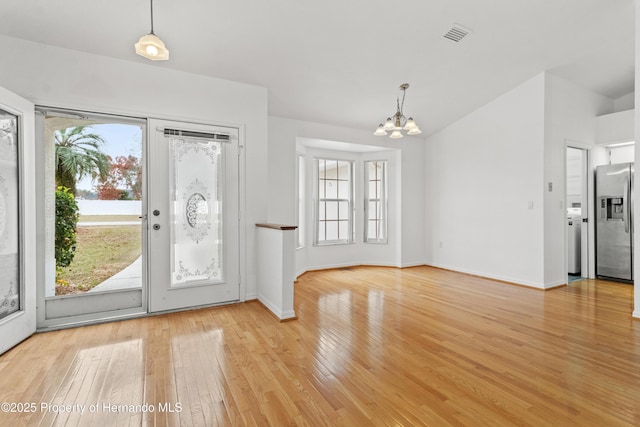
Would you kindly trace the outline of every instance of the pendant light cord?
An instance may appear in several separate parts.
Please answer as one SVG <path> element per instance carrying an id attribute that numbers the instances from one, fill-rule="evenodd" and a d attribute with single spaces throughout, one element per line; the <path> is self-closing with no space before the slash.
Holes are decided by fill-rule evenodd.
<path id="1" fill-rule="evenodd" d="M 151 14 L 150 12 L 151 22 L 151 30 L 150 34 L 154 34 L 153 23 L 153 0 L 150 0 L 150 8 Z"/>
<path id="2" fill-rule="evenodd" d="M 402 89 L 403 91 L 403 96 L 402 103 L 400 103 L 399 98 L 398 96 L 397 101 L 397 110 L 401 115 L 401 117 L 404 117 L 403 112 L 404 100 L 405 102 L 406 89 Z"/>

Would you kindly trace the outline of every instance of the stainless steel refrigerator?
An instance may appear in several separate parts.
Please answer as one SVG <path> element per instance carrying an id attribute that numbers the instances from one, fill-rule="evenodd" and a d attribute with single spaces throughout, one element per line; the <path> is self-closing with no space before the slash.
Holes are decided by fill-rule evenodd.
<path id="1" fill-rule="evenodd" d="M 632 205 L 634 163 L 629 163 L 599 166 L 596 170 L 596 273 L 598 277 L 629 281 L 633 281 L 633 238 Z"/>

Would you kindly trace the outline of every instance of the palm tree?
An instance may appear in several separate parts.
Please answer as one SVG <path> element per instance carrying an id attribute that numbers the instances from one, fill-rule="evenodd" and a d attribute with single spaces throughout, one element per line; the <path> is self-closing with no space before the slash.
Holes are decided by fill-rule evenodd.
<path id="1" fill-rule="evenodd" d="M 78 126 L 55 131 L 55 151 L 56 185 L 67 187 L 75 197 L 76 191 L 76 182 L 86 176 L 106 178 L 110 168 L 109 157 L 100 150 L 100 146 L 106 142 L 100 135 L 90 132 L 90 126 Z"/>

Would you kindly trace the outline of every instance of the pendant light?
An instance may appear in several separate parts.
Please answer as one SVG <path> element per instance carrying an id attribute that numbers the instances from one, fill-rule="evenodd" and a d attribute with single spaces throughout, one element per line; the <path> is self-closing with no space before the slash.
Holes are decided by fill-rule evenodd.
<path id="1" fill-rule="evenodd" d="M 406 131 L 407 135 L 418 135 L 422 132 L 412 117 L 406 118 L 403 112 L 403 107 L 407 88 L 410 86 L 407 82 L 399 86 L 403 93 L 402 103 L 397 97 L 397 109 L 395 114 L 387 119 L 384 124 L 380 124 L 374 133 L 377 136 L 386 136 L 388 131 L 392 131 L 389 137 L 392 139 L 399 139 L 404 137 L 402 130 Z"/>
<path id="2" fill-rule="evenodd" d="M 165 46 L 165 45 L 155 34 L 153 28 L 153 0 L 150 0 L 151 10 L 151 29 L 150 33 L 141 37 L 135 45 L 135 50 L 137 54 L 151 60 L 169 60 L 169 51 Z"/>

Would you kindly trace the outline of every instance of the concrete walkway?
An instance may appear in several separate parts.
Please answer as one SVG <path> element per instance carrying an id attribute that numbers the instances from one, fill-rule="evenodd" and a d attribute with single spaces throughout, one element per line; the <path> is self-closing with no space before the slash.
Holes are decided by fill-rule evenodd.
<path id="1" fill-rule="evenodd" d="M 87 292 L 97 292 L 128 289 L 135 288 L 140 288 L 142 283 L 142 260 L 140 256 L 130 265 L 113 276 L 107 279 Z"/>

